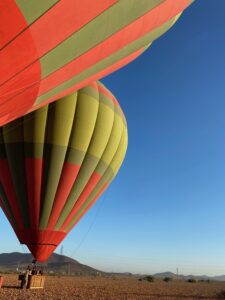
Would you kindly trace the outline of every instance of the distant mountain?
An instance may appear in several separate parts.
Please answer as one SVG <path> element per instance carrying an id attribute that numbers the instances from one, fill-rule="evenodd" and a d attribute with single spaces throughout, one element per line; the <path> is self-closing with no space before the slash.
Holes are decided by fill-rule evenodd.
<path id="1" fill-rule="evenodd" d="M 171 272 L 164 272 L 162 273 L 157 273 L 153 275 L 155 278 L 160 278 L 158 279 L 162 278 L 169 277 L 173 279 L 177 279 L 178 278 L 177 275 Z"/>
<path id="2" fill-rule="evenodd" d="M 53 253 L 45 264 L 45 268 L 47 272 L 55 274 L 59 274 L 82 275 L 95 275 L 104 274 L 104 272 L 95 269 L 88 266 L 84 265 L 73 259 L 69 257 L 59 254 Z M 4 253 L 0 254 L 0 272 L 13 272 L 21 270 L 27 267 L 32 262 L 33 258 L 31 254 L 27 254 L 16 252 L 11 253 Z"/>
<path id="3" fill-rule="evenodd" d="M 216 276 L 212 277 L 215 279 L 213 280 L 220 281 L 225 281 L 225 275 L 219 275 L 221 276 Z"/>
<path id="4" fill-rule="evenodd" d="M 210 280 L 221 281 L 225 281 L 225 275 L 217 276 L 197 275 L 184 275 L 180 274 L 178 275 L 171 272 L 164 272 L 162 273 L 157 273 L 153 275 L 156 278 L 162 279 L 166 277 L 169 277 L 173 279 L 186 280 L 190 279 L 203 280 Z"/>

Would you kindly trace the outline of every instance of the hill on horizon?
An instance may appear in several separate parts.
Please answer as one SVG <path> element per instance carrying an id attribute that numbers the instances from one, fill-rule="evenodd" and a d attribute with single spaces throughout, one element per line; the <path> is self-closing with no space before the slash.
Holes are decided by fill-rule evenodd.
<path id="1" fill-rule="evenodd" d="M 45 264 L 39 264 L 45 266 L 45 270 L 49 273 L 56 274 L 61 274 L 78 275 L 82 276 L 87 275 L 99 275 L 105 273 L 95 269 L 86 265 L 80 263 L 72 258 L 59 254 L 53 253 Z M 27 253 L 13 252 L 11 253 L 4 253 L 0 254 L 0 272 L 17 272 L 26 269 L 28 265 L 31 265 L 33 258 L 32 254 Z"/>

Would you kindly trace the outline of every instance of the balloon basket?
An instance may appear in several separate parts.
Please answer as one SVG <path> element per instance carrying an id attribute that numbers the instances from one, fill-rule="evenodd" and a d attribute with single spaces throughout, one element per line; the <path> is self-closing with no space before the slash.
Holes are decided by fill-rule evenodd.
<path id="1" fill-rule="evenodd" d="M 39 289 L 44 288 L 45 280 L 45 276 L 41 275 L 29 275 L 28 278 L 27 287 L 25 288 L 30 289 Z"/>

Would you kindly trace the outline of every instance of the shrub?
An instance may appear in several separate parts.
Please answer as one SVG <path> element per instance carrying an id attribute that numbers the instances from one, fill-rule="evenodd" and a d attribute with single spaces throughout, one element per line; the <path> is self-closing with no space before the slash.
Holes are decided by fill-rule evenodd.
<path id="1" fill-rule="evenodd" d="M 202 280 L 197 281 L 200 282 L 210 283 L 210 280 L 209 279 L 205 280 L 202 279 Z"/>
<path id="2" fill-rule="evenodd" d="M 143 279 L 149 282 L 154 282 L 154 277 L 149 275 L 149 276 L 144 277 Z"/>
<path id="3" fill-rule="evenodd" d="M 187 280 L 189 281 L 187 282 L 192 283 L 196 283 L 196 279 L 192 278 Z"/>
<path id="4" fill-rule="evenodd" d="M 162 280 L 165 282 L 169 282 L 172 281 L 172 278 L 170 277 L 166 277 Z"/>

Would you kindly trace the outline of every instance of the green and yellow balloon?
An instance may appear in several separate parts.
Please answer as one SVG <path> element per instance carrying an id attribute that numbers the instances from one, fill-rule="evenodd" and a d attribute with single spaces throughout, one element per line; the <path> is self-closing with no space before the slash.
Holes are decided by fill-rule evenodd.
<path id="1" fill-rule="evenodd" d="M 128 139 L 126 121 L 120 106 L 114 96 L 100 82 L 95 82 L 82 89 L 36 111 L 14 121 L 1 128 L 0 151 L 0 189 L 1 205 L 21 243 L 26 244 L 35 258 L 39 261 L 45 261 L 67 234 L 95 202 L 111 182 L 117 173 L 123 161 L 126 152 Z"/>

